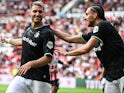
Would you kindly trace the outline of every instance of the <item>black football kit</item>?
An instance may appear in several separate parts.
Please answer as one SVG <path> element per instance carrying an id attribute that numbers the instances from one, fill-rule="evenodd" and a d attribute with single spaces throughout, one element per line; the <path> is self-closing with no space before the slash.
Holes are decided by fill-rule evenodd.
<path id="1" fill-rule="evenodd" d="M 124 76 L 124 43 L 120 36 L 116 30 L 110 22 L 106 21 L 103 21 L 99 23 L 94 27 L 93 31 L 86 35 L 82 35 L 82 38 L 87 41 L 91 38 L 96 38 L 100 41 L 98 45 L 96 45 L 94 49 L 96 53 L 98 58 L 99 58 L 105 69 L 105 78 L 110 81 L 116 80 L 117 79 L 123 76 Z"/>
<path id="2" fill-rule="evenodd" d="M 22 65 L 28 62 L 28 61 L 35 60 L 39 59 L 40 58 L 45 55 L 47 56 L 51 56 L 53 55 L 54 47 L 54 41 L 55 43 L 54 35 L 51 30 L 49 25 L 45 25 L 34 29 L 35 28 L 33 28 L 29 25 L 26 29 L 23 35 L 22 40 L 23 40 L 22 43 L 22 54 L 21 65 Z M 39 81 L 50 82 L 49 79 L 50 81 L 49 71 L 49 67 L 50 66 L 46 65 L 42 67 L 32 68 L 26 72 L 28 73 L 22 76 L 27 79 L 37 80 Z"/>

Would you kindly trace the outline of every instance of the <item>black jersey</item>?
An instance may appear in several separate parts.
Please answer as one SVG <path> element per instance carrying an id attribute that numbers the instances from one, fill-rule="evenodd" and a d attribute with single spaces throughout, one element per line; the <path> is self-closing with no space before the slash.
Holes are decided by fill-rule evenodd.
<path id="1" fill-rule="evenodd" d="M 45 25 L 40 27 L 39 27 L 35 29 L 31 28 L 31 26 L 28 26 L 25 31 L 22 38 L 23 42 L 22 40 L 22 54 L 21 65 L 22 65 L 28 62 L 28 61 L 35 60 L 39 58 L 40 58 L 45 55 L 48 56 L 52 56 L 54 48 L 54 44 L 55 38 L 54 40 L 54 35 L 51 30 L 49 26 L 50 25 Z M 30 79 L 42 81 L 49 82 L 49 66 L 47 65 L 45 66 L 36 68 L 32 68 L 28 71 L 27 72 L 23 77 L 26 77 L 24 78 Z"/>
<path id="2" fill-rule="evenodd" d="M 82 36 L 86 41 L 90 39 L 91 37 L 93 38 L 97 38 L 100 42 L 94 49 L 96 53 L 98 58 L 99 58 L 105 69 L 105 75 L 106 79 L 111 81 L 119 78 L 124 75 L 124 45 L 123 41 L 118 33 L 111 23 L 107 21 L 103 21 L 101 22 L 94 27 L 93 32 L 89 33 L 91 34 L 86 35 L 82 35 Z"/>

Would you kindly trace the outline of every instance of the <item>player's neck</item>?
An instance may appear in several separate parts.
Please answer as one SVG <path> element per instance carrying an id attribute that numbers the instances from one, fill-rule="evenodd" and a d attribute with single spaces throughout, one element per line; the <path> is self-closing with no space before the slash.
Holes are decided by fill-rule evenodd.
<path id="1" fill-rule="evenodd" d="M 34 22 L 30 25 L 32 25 L 32 28 L 36 28 L 42 26 L 44 24 L 42 22 L 38 23 L 34 23 Z"/>
<path id="2" fill-rule="evenodd" d="M 96 25 L 100 22 L 104 20 L 101 19 L 97 19 L 95 22 L 95 26 Z"/>

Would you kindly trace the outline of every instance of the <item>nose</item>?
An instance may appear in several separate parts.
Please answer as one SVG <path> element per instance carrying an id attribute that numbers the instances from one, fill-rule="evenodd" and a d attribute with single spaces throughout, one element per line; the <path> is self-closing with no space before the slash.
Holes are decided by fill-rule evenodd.
<path id="1" fill-rule="evenodd" d="M 36 15 L 39 15 L 39 12 L 36 12 Z"/>

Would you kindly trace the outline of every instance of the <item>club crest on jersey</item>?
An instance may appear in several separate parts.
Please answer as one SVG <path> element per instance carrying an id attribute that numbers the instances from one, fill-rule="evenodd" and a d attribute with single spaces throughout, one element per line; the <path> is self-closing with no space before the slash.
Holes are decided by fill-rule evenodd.
<path id="1" fill-rule="evenodd" d="M 39 37 L 40 33 L 39 31 L 35 33 L 34 36 L 35 38 Z"/>
<path id="2" fill-rule="evenodd" d="M 52 41 L 48 41 L 47 43 L 47 47 L 50 49 L 54 48 L 53 47 L 53 42 Z"/>
<path id="3" fill-rule="evenodd" d="M 97 26 L 95 26 L 93 30 L 93 33 L 95 33 L 99 31 L 99 27 Z"/>

